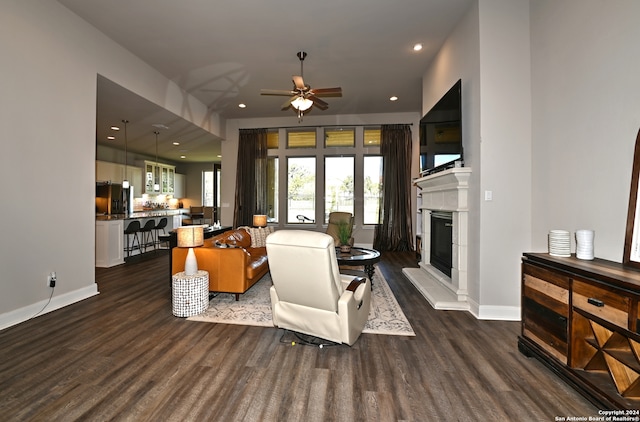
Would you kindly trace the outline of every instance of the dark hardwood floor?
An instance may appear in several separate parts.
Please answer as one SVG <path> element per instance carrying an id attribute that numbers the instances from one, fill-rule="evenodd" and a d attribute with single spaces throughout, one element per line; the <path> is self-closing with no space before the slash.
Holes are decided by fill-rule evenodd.
<path id="1" fill-rule="evenodd" d="M 435 311 L 400 272 L 403 267 L 417 265 L 414 253 L 385 253 L 379 266 L 415 331 L 416 337 L 362 335 L 353 347 L 343 346 L 317 348 L 281 343 L 282 333 L 279 329 L 193 322 L 172 316 L 167 253 L 148 260 L 95 271 L 100 295 L 0 331 L 0 420 L 94 421 L 113 420 L 150 421 L 314 421 L 395 421 L 552 421 L 557 416 L 596 416 L 598 410 L 535 359 L 528 359 L 517 351 L 518 322 L 479 321 L 467 312 Z"/>

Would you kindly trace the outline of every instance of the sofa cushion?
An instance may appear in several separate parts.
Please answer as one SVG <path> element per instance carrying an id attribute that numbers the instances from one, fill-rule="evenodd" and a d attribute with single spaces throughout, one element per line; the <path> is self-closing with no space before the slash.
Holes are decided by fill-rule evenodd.
<path id="1" fill-rule="evenodd" d="M 240 229 L 232 230 L 228 231 L 216 237 L 216 241 L 222 244 L 226 244 L 230 246 L 234 246 L 246 248 L 251 246 L 251 237 L 247 231 L 239 228 Z"/>

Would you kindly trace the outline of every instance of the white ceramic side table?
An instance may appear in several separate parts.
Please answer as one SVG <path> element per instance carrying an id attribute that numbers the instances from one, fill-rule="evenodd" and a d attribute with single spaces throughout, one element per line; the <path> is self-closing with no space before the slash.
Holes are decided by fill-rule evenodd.
<path id="1" fill-rule="evenodd" d="M 209 275 L 207 271 L 200 270 L 193 275 L 189 276 L 182 272 L 177 273 L 172 276 L 172 293 L 173 315 L 179 317 L 187 317 L 196 315 L 202 313 L 208 308 L 209 300 Z"/>

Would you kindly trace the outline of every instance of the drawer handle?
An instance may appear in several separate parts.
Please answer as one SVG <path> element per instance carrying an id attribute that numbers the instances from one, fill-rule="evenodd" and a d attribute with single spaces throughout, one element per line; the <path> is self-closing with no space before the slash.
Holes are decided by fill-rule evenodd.
<path id="1" fill-rule="evenodd" d="M 595 306 L 600 307 L 604 307 L 605 305 L 605 303 L 601 300 L 593 298 L 588 298 L 588 303 Z"/>

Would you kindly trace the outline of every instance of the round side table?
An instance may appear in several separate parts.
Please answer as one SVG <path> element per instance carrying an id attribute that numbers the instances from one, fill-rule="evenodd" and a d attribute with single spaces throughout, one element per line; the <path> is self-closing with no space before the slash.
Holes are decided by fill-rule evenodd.
<path id="1" fill-rule="evenodd" d="M 173 315 L 179 317 L 187 317 L 196 315 L 202 313 L 208 308 L 209 302 L 209 275 L 207 271 L 200 270 L 193 275 L 189 276 L 182 272 L 177 273 L 172 276 L 172 293 Z"/>

